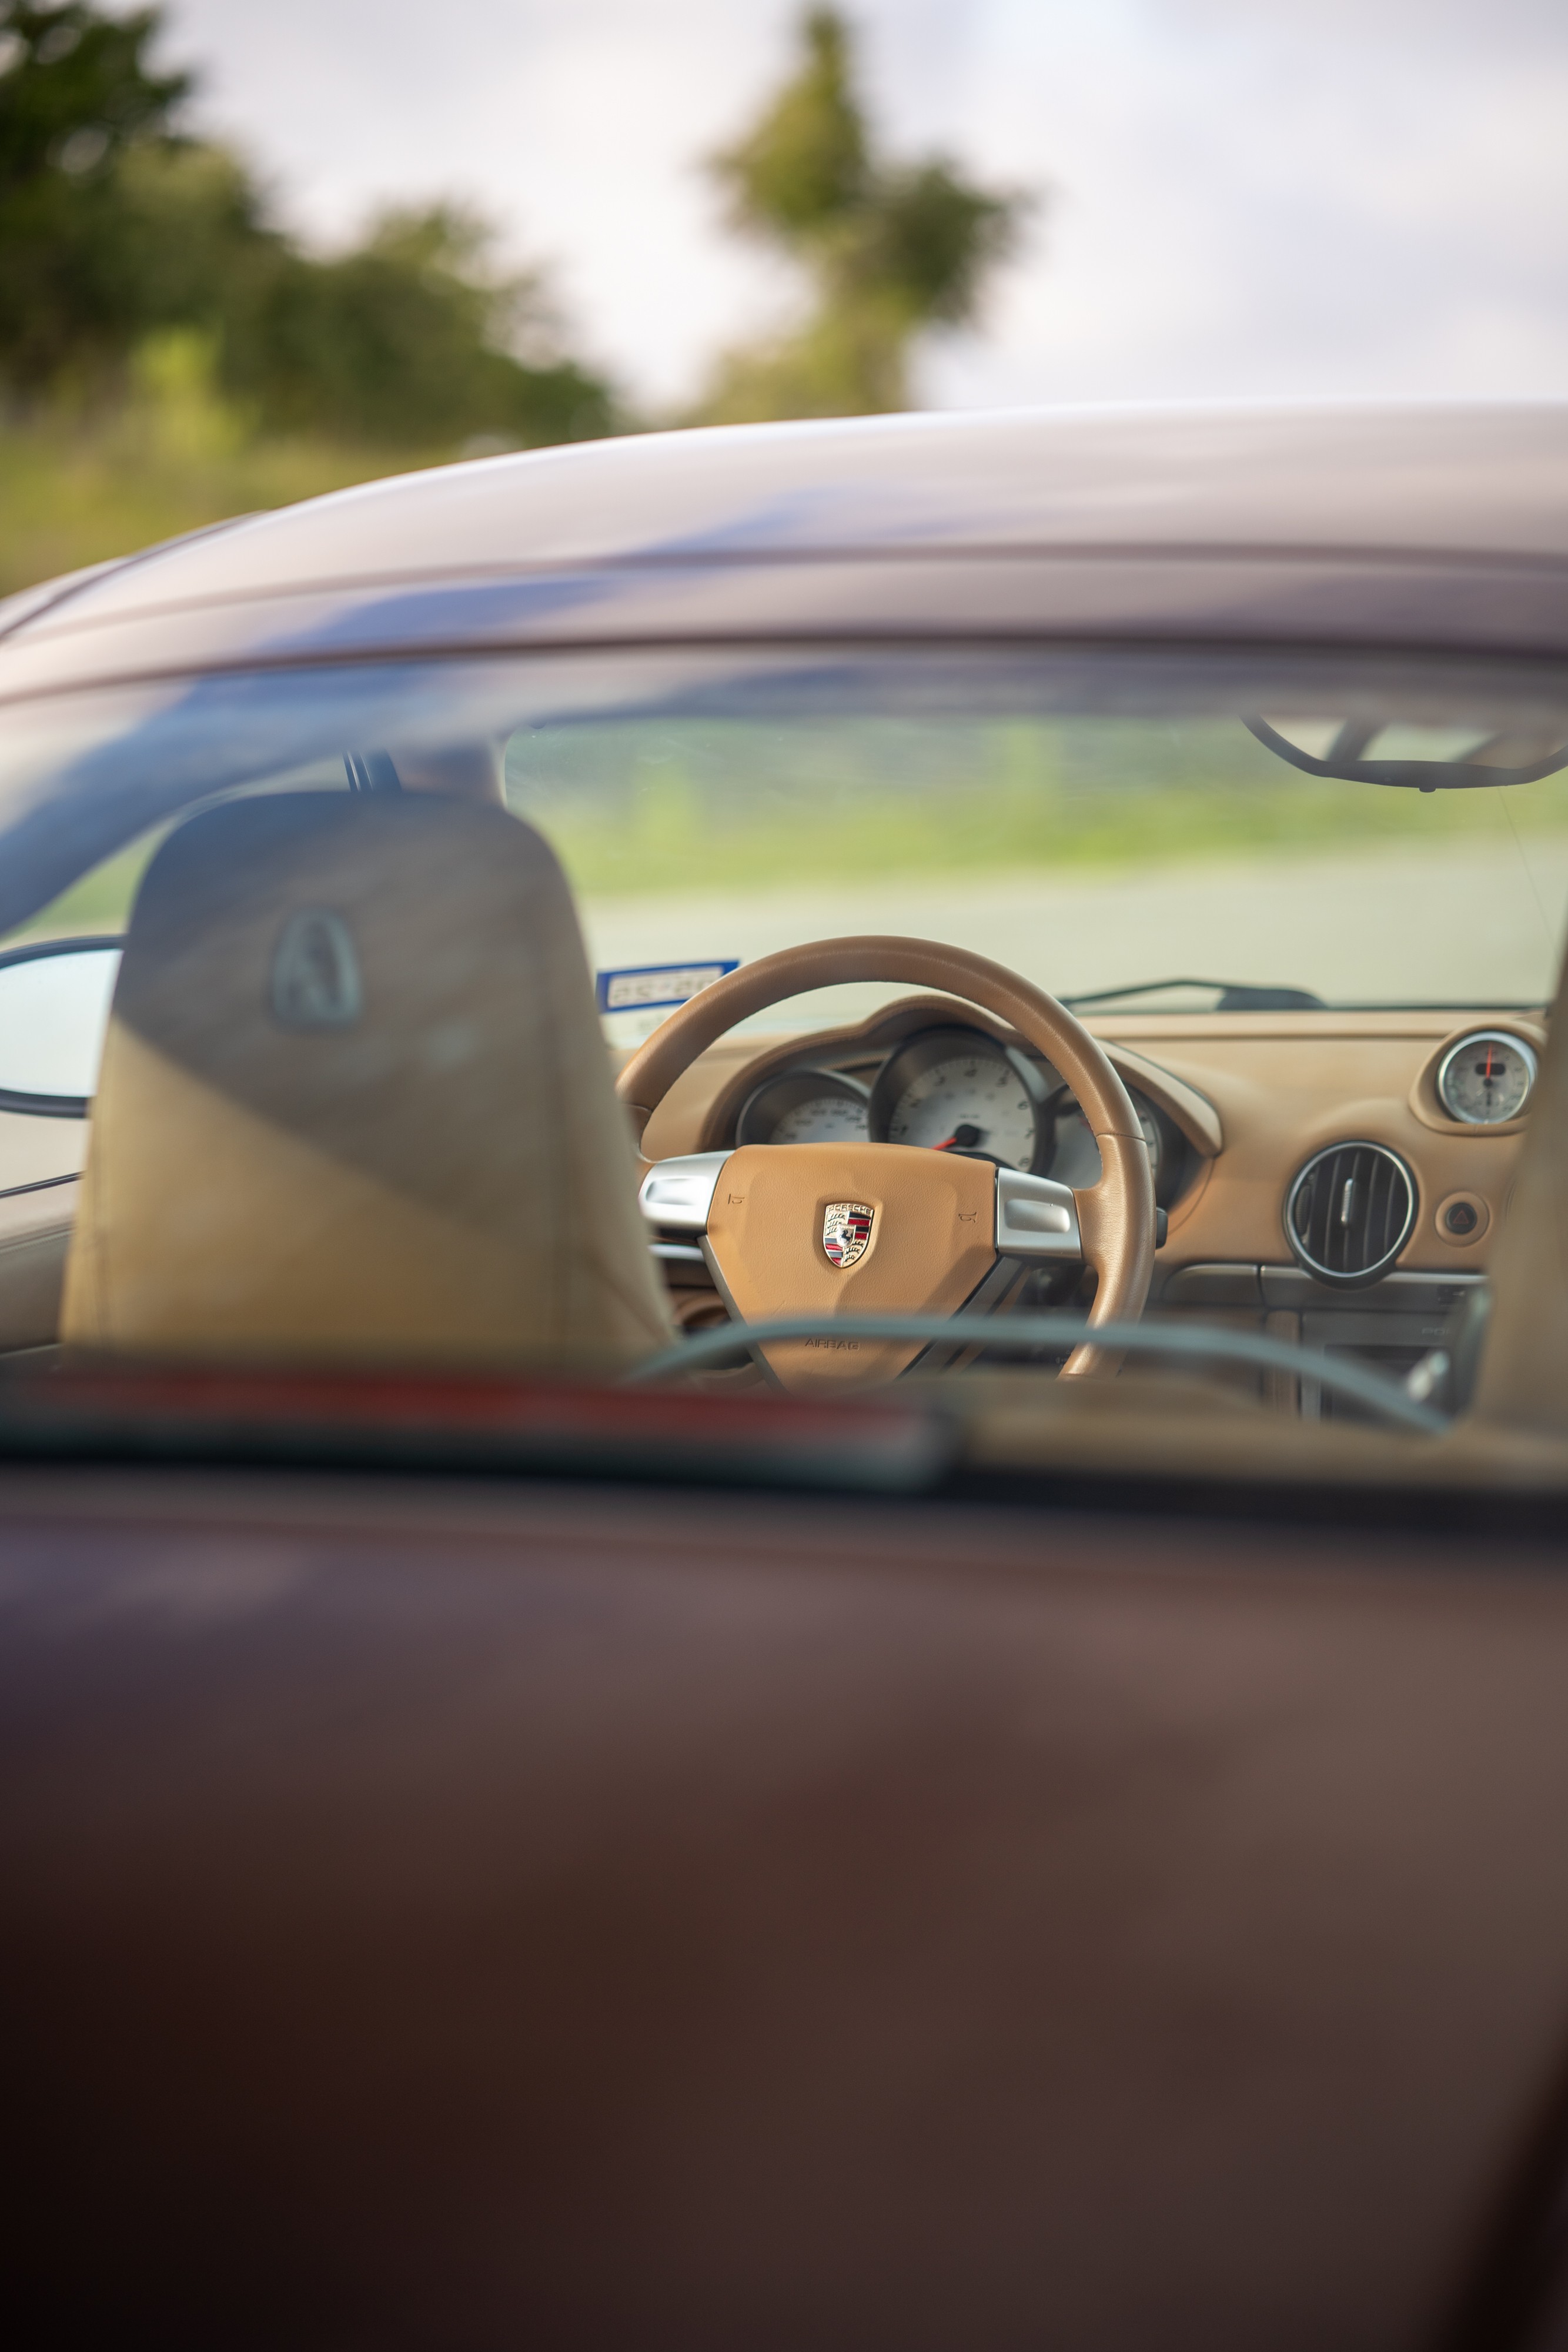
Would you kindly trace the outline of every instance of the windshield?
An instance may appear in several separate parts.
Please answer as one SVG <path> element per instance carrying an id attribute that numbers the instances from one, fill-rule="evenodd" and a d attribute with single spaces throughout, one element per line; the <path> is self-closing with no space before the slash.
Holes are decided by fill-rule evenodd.
<path id="1" fill-rule="evenodd" d="M 998 959 L 1071 1003 L 1155 991 L 1178 1004 L 1194 993 L 1313 999 L 1326 1005 L 1542 1003 L 1553 987 L 1568 898 L 1568 773 L 1508 788 L 1428 793 L 1308 778 L 1270 754 L 1235 716 L 1019 711 L 994 714 L 852 715 L 760 720 L 657 718 L 532 725 L 511 736 L 505 759 L 508 802 L 550 835 L 578 889 L 598 959 L 611 966 L 718 953 L 746 961 L 802 939 L 861 930 L 935 936 Z M 1493 730 L 1484 716 L 1466 730 L 1406 721 L 1395 739 L 1424 744 Z"/>
<path id="2" fill-rule="evenodd" d="M 1289 709 L 1295 740 L 1326 743 L 1356 710 L 1371 711 L 1385 756 L 1451 761 L 1469 743 L 1560 737 L 1568 723 L 1543 691 L 1431 672 L 1231 670 L 1186 677 L 1166 662 L 934 654 L 848 661 L 833 657 L 554 661 L 213 680 L 141 698 L 90 697 L 13 717 L 11 773 L 0 781 L 12 932 L 98 929 L 123 920 L 144 857 L 176 811 L 225 788 L 347 789 L 345 757 L 423 753 L 465 738 L 496 748 L 507 806 L 544 832 L 565 865 L 598 969 L 749 959 L 802 939 L 855 931 L 913 933 L 977 949 L 1069 1000 L 1192 981 L 1345 1005 L 1542 1004 L 1552 993 L 1568 899 L 1568 773 L 1506 785 L 1423 791 L 1303 773 L 1250 731 L 1254 713 Z M 826 1009 L 868 1006 L 878 994 L 862 989 Z"/>

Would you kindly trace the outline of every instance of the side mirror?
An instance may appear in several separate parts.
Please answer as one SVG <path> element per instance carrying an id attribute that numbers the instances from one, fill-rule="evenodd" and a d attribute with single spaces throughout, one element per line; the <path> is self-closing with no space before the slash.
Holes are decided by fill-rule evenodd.
<path id="1" fill-rule="evenodd" d="M 120 961 L 121 941 L 116 937 L 40 941 L 0 952 L 0 1110 L 55 1118 L 84 1118 L 96 1087 L 103 1043 Z"/>

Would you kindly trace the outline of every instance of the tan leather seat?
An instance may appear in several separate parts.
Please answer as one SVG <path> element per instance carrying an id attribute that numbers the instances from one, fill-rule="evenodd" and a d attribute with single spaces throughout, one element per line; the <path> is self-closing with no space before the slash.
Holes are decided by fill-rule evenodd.
<path id="1" fill-rule="evenodd" d="M 426 798 L 367 799 L 323 793 L 254 797 L 197 815 L 169 837 L 148 871 L 131 920 L 94 1108 L 81 1208 L 67 1271 L 60 1336 L 69 1344 L 167 1358 L 293 1361 L 621 1365 L 664 1343 L 669 1323 L 635 1202 L 632 1138 L 612 1088 L 569 888 L 540 836 L 503 813 Z"/>

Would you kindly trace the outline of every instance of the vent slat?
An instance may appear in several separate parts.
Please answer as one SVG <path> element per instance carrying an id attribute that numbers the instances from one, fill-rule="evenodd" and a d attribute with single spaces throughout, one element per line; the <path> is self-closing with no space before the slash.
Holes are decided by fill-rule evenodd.
<path id="1" fill-rule="evenodd" d="M 1287 1206 L 1286 1231 L 1295 1255 L 1307 1270 L 1326 1282 L 1354 1286 L 1375 1280 L 1396 1258 L 1409 1234 L 1415 1216 L 1416 1192 L 1410 1171 L 1393 1150 L 1372 1143 L 1344 1143 L 1325 1148 L 1306 1163 L 1292 1185 Z"/>

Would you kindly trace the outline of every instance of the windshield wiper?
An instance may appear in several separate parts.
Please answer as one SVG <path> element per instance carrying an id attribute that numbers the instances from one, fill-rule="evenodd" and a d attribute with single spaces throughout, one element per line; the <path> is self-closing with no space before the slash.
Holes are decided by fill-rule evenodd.
<path id="1" fill-rule="evenodd" d="M 1193 977 L 1164 979 L 1062 997 L 1060 1001 L 1071 1010 L 1182 989 L 1198 989 L 1216 992 L 1219 1000 L 1213 1009 L 1220 1013 L 1329 1009 L 1325 1001 L 1312 992 L 1289 986 L 1260 986 Z"/>

